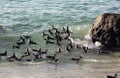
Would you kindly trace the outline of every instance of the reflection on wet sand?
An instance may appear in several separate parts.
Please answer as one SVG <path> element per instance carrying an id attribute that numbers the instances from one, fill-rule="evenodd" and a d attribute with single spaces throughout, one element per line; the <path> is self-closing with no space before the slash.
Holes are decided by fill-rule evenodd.
<path id="1" fill-rule="evenodd" d="M 119 54 L 120 56 L 120 53 L 114 53 L 110 55 L 101 55 L 95 56 L 91 54 L 90 57 L 88 56 L 80 61 L 79 63 L 75 63 L 70 60 L 66 62 L 62 62 L 62 60 L 60 63 L 56 64 L 55 63 L 51 64 L 45 61 L 41 62 L 26 62 L 22 63 L 18 62 L 10 63 L 1 63 L 0 66 L 0 73 L 1 77 L 6 78 L 49 78 L 47 77 L 52 78 L 107 78 L 107 75 L 114 76 L 115 72 L 116 73 L 118 74 L 118 78 L 120 78 L 120 58 L 116 56 Z M 110 62 L 107 62 L 108 61 Z"/>
<path id="2" fill-rule="evenodd" d="M 114 73 L 118 73 L 118 78 L 119 78 L 120 71 L 119 68 L 120 70 L 120 65 L 118 64 L 98 64 L 96 63 L 92 64 L 94 63 L 82 64 L 66 64 L 52 65 L 47 63 L 44 63 L 40 64 L 35 65 L 37 64 L 35 64 L 24 66 L 25 65 L 21 66 L 13 64 L 10 65 L 12 66 L 6 66 L 0 67 L 1 72 L 0 73 L 1 77 L 6 78 L 49 78 L 47 77 L 52 78 L 106 78 L 108 74 L 109 75 L 114 75 Z"/>

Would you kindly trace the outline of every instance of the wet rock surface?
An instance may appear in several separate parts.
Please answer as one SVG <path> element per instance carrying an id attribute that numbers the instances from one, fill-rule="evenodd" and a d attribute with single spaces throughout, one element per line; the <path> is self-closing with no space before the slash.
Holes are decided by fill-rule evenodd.
<path id="1" fill-rule="evenodd" d="M 91 31 L 91 33 L 90 33 L 92 37 L 93 42 L 98 41 L 99 41 L 107 47 L 116 47 L 120 46 L 120 14 L 104 13 L 106 14 L 103 14 L 97 17 L 93 24 Z"/>

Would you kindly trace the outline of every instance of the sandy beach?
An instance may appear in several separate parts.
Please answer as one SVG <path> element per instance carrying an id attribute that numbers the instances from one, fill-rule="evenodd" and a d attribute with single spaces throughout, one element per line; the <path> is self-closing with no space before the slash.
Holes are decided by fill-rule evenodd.
<path id="1" fill-rule="evenodd" d="M 39 62 L 15 62 L 7 63 L 9 62 L 1 63 L 0 66 L 0 76 L 3 78 L 49 78 L 47 77 L 52 78 L 106 78 L 107 75 L 114 75 L 116 73 L 118 74 L 118 78 L 120 78 L 120 58 L 118 57 L 120 54 L 119 52 L 114 53 L 109 55 L 96 55 L 96 57 L 92 55 L 90 55 L 90 58 L 87 54 L 85 58 L 78 63 L 77 63 L 74 61 L 64 61 L 60 60 L 60 63 L 56 64 L 52 64 L 45 61 Z"/>

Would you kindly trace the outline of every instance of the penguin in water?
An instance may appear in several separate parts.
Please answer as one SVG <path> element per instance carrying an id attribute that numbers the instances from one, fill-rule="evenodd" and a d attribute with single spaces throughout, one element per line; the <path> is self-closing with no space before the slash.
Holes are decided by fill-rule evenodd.
<path id="1" fill-rule="evenodd" d="M 7 56 L 7 51 L 3 52 L 5 53 L 0 53 L 0 56 Z"/>
<path id="2" fill-rule="evenodd" d="M 27 56 L 30 56 L 31 54 L 28 48 L 27 51 L 20 57 L 23 58 Z"/>
<path id="3" fill-rule="evenodd" d="M 14 50 L 16 47 L 16 49 L 20 49 L 20 45 L 16 45 L 18 44 L 12 46 Z"/>
<path id="4" fill-rule="evenodd" d="M 73 57 L 69 60 L 73 60 L 77 62 L 78 64 L 79 60 L 80 60 L 84 57 L 81 56 L 79 57 Z"/>
<path id="5" fill-rule="evenodd" d="M 31 39 L 28 40 L 29 45 L 33 45 L 31 44 L 36 45 L 38 44 Z"/>
<path id="6" fill-rule="evenodd" d="M 117 78 L 117 74 L 114 74 L 114 76 L 107 75 L 107 78 Z"/>

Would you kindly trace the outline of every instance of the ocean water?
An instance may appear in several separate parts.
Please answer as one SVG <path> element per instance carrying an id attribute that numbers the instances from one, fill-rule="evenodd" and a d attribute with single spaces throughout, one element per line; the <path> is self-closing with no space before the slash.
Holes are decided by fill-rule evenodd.
<path id="1" fill-rule="evenodd" d="M 44 49 L 48 48 L 49 50 L 49 54 L 55 53 L 53 52 L 60 46 L 52 45 L 46 45 L 42 37 L 42 33 L 43 31 L 47 31 L 52 26 L 54 26 L 60 30 L 64 27 L 70 26 L 69 27 L 72 32 L 73 36 L 73 37 L 79 39 L 83 40 L 84 36 L 88 34 L 93 22 L 97 16 L 103 13 L 120 13 L 120 0 L 67 0 L 0 0 L 0 53 L 4 52 L 6 49 L 8 52 L 8 57 L 10 54 L 11 56 L 13 52 L 16 52 L 17 56 L 19 57 L 22 53 L 26 51 L 27 48 L 34 48 L 36 49 L 40 47 L 44 50 Z M 68 52 L 64 50 L 64 46 L 63 49 L 63 54 L 59 55 L 60 56 L 56 57 L 60 59 L 60 63 L 56 65 L 57 64 L 49 64 L 45 58 L 45 60 L 41 60 L 38 62 L 25 62 L 24 60 L 21 62 L 15 62 L 9 63 L 4 57 L 0 62 L 0 75 L 4 78 L 57 78 L 104 78 L 108 74 L 112 75 L 116 73 L 120 74 L 120 71 L 117 69 L 120 69 L 120 54 L 119 52 L 111 53 L 108 55 L 104 54 L 100 55 L 93 51 L 89 51 L 91 52 L 87 54 L 82 54 L 85 58 L 79 63 L 69 60 L 72 56 L 79 56 L 82 52 L 78 50 L 74 50 L 73 52 L 69 53 Z M 36 41 L 40 45 L 34 45 L 30 46 L 27 44 L 21 46 L 20 50 L 14 49 L 12 49 L 12 45 L 18 40 L 20 35 L 28 35 L 32 36 L 32 39 Z M 64 41 L 63 44 L 65 44 Z"/>
<path id="2" fill-rule="evenodd" d="M 75 27 L 80 26 L 80 27 L 87 26 L 91 26 L 92 24 L 92 23 L 97 16 L 103 13 L 109 12 L 110 13 L 120 13 L 120 8 L 119 10 L 120 5 L 120 1 L 118 0 L 114 0 L 110 1 L 108 0 L 98 0 L 100 1 L 94 0 L 73 0 L 75 1 L 69 0 L 44 0 L 46 1 L 40 0 L 2 0 L 0 2 L 0 35 L 13 36 L 24 34 L 32 34 L 40 32 L 46 29 L 52 25 L 53 25 L 59 28 L 63 26 L 71 26 Z"/>

